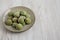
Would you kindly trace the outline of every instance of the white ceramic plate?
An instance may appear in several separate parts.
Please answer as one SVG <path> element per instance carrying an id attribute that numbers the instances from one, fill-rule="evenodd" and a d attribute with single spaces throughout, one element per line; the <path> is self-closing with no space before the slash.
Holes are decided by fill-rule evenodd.
<path id="1" fill-rule="evenodd" d="M 5 12 L 3 18 L 3 23 L 4 27 L 10 31 L 15 32 L 23 32 L 31 28 L 35 21 L 35 16 L 32 10 L 26 7 L 22 6 L 18 6 L 10 8 L 6 11 Z M 8 12 L 13 11 L 13 12 L 18 11 L 20 10 L 24 10 L 28 12 L 30 14 L 32 22 L 31 23 L 31 24 L 24 26 L 25 27 L 21 30 L 17 30 L 13 28 L 10 26 L 5 25 L 5 22 Z"/>

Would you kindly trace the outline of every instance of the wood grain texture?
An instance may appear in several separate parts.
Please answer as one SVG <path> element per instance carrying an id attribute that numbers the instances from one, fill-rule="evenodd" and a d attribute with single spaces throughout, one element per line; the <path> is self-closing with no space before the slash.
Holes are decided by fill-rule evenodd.
<path id="1" fill-rule="evenodd" d="M 0 40 L 60 40 L 60 0 L 0 0 Z M 10 32 L 3 27 L 2 21 L 2 17 L 4 13 L 5 10 L 11 7 L 13 7 L 14 6 L 25 6 L 33 10 L 35 14 L 36 19 L 35 22 L 35 23 L 32 28 L 25 32 L 21 33 L 14 33 Z"/>

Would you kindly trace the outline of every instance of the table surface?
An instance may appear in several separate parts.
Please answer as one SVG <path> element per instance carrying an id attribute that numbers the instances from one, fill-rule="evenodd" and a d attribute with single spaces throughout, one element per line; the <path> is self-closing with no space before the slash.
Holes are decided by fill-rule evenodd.
<path id="1" fill-rule="evenodd" d="M 60 40 L 60 0 L 0 0 L 0 40 Z M 3 24 L 2 23 L 2 17 L 4 13 L 4 11 L 8 9 L 9 8 L 14 7 L 15 6 L 25 6 L 33 10 L 35 14 L 36 19 L 35 23 L 32 28 L 25 32 L 21 33 L 14 33 L 10 32 L 4 28 Z"/>

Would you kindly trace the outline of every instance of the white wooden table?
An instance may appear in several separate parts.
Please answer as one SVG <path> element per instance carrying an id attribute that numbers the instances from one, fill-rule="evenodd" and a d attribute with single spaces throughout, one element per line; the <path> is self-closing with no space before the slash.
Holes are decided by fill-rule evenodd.
<path id="1" fill-rule="evenodd" d="M 0 40 L 60 40 L 60 0 L 0 0 Z M 25 6 L 33 10 L 35 14 L 36 19 L 35 23 L 32 28 L 25 32 L 21 33 L 13 33 L 8 31 L 3 27 L 2 22 L 2 16 L 5 10 L 11 7 L 13 7 L 14 6 Z"/>

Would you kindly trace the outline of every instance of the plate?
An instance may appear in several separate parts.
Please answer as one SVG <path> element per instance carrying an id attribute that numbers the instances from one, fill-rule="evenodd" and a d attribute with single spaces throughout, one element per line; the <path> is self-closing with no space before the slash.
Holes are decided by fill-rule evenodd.
<path id="1" fill-rule="evenodd" d="M 10 8 L 4 12 L 3 19 L 3 23 L 4 27 L 10 31 L 15 32 L 23 32 L 31 28 L 33 25 L 35 21 L 35 17 L 34 12 L 30 9 L 26 7 L 22 6 L 18 6 Z M 5 25 L 5 21 L 7 17 L 8 12 L 13 11 L 13 12 L 20 11 L 21 10 L 26 11 L 30 14 L 32 22 L 31 23 L 31 24 L 24 26 L 22 30 L 17 30 L 13 28 L 10 26 Z"/>

